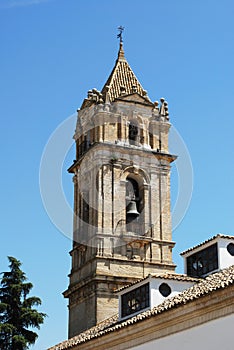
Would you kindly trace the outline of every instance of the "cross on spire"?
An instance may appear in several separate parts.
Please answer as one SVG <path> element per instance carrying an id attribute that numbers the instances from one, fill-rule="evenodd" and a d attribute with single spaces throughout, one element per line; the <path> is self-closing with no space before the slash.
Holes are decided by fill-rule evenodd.
<path id="1" fill-rule="evenodd" d="M 119 26 L 118 28 L 119 34 L 117 35 L 118 36 L 116 37 L 120 39 L 120 43 L 124 42 L 123 41 L 122 36 L 123 30 L 124 32 L 124 27 L 123 26 Z"/>

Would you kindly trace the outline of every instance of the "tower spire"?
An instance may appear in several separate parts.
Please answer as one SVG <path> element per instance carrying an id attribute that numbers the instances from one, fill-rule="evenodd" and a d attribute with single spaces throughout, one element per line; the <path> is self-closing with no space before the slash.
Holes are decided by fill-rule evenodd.
<path id="1" fill-rule="evenodd" d="M 109 100 L 112 102 L 118 98 L 122 97 L 124 95 L 129 95 L 134 93 L 138 94 L 145 99 L 146 103 L 151 103 L 148 97 L 146 91 L 142 87 L 140 83 L 137 78 L 133 72 L 126 59 L 124 54 L 122 32 L 123 34 L 124 27 L 118 27 L 119 33 L 117 37 L 119 40 L 119 47 L 118 56 L 113 69 L 111 73 L 103 87 L 101 92 L 103 96 L 104 102 L 106 99 L 106 94 L 108 89 Z"/>
<path id="2" fill-rule="evenodd" d="M 122 34 L 124 30 L 124 27 L 123 26 L 119 26 L 118 29 L 119 33 L 118 33 L 117 37 L 119 40 L 119 45 L 120 43 L 118 55 L 118 60 L 121 59 L 125 59 L 124 54 L 123 45 L 123 41 Z"/>
<path id="3" fill-rule="evenodd" d="M 119 50 L 118 55 L 118 60 L 125 60 L 124 51 L 123 46 L 123 42 L 120 42 Z"/>

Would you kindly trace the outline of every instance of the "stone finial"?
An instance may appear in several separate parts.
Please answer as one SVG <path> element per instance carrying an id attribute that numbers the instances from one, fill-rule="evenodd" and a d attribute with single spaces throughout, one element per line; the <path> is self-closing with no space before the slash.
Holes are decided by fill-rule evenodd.
<path id="1" fill-rule="evenodd" d="M 168 109 L 168 104 L 166 100 L 164 103 L 165 116 L 168 117 L 165 119 L 170 119 L 168 118 L 169 114 Z"/>
<path id="2" fill-rule="evenodd" d="M 118 55 L 118 60 L 125 60 L 124 49 L 123 48 L 123 44 L 121 41 L 120 43 Z"/>
<path id="3" fill-rule="evenodd" d="M 168 119 L 169 114 L 168 109 L 168 105 L 167 100 L 166 102 L 164 98 L 162 98 L 160 99 L 161 103 L 161 104 L 159 112 L 161 116 L 165 116 L 168 121 L 169 117 Z"/>
<path id="4" fill-rule="evenodd" d="M 154 103 L 154 111 L 158 116 L 159 110 L 159 103 L 160 102 L 156 101 Z"/>
<path id="5" fill-rule="evenodd" d="M 87 95 L 87 99 L 86 97 L 85 101 L 89 101 L 90 103 L 90 101 L 98 103 L 103 103 L 104 101 L 103 102 L 103 97 L 102 93 L 95 88 L 92 88 L 94 89 L 88 91 Z"/>
<path id="6" fill-rule="evenodd" d="M 104 96 L 100 95 L 99 102 L 100 104 L 104 103 L 103 97 Z"/>
<path id="7" fill-rule="evenodd" d="M 93 95 L 92 90 L 88 90 L 87 97 L 89 100 Z"/>
<path id="8" fill-rule="evenodd" d="M 106 86 L 105 102 L 105 104 L 110 104 L 110 96 L 109 91 L 110 87 L 108 86 Z"/>

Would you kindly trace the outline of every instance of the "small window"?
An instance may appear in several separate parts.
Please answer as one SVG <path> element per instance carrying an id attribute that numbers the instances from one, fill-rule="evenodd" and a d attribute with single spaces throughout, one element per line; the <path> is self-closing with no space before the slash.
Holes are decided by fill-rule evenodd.
<path id="1" fill-rule="evenodd" d="M 147 283 L 121 296 L 121 316 L 124 317 L 145 309 L 149 307 L 149 283 Z"/>
<path id="2" fill-rule="evenodd" d="M 78 267 L 79 267 L 85 264 L 86 258 L 86 249 L 83 245 L 79 250 L 78 255 Z"/>
<path id="3" fill-rule="evenodd" d="M 234 256 L 234 244 L 233 243 L 229 243 L 227 247 L 227 249 L 228 253 L 232 256 Z"/>
<path id="4" fill-rule="evenodd" d="M 159 287 L 159 292 L 160 292 L 162 296 L 167 297 L 171 294 L 171 289 L 169 285 L 165 283 L 162 283 Z"/>
<path id="5" fill-rule="evenodd" d="M 117 138 L 120 140 L 122 137 L 122 128 L 121 130 L 122 126 L 121 123 L 117 123 Z"/>
<path id="6" fill-rule="evenodd" d="M 87 223 L 89 223 L 89 205 L 85 200 L 83 197 L 83 221 Z"/>
<path id="7" fill-rule="evenodd" d="M 129 140 L 130 144 L 135 144 L 136 140 L 137 142 L 138 133 L 138 129 L 136 125 L 130 123 L 129 126 Z"/>
<path id="8" fill-rule="evenodd" d="M 154 148 L 154 135 L 151 133 L 149 133 L 149 142 L 152 149 Z"/>
<path id="9" fill-rule="evenodd" d="M 196 277 L 200 277 L 208 273 L 218 269 L 218 256 L 217 243 L 214 244 L 192 255 L 187 258 L 187 273 L 189 276 Z"/>

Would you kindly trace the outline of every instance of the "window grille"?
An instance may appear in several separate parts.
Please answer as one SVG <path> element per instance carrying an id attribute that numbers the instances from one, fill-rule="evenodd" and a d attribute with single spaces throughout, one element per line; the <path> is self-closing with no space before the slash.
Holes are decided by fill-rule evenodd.
<path id="1" fill-rule="evenodd" d="M 135 313 L 141 310 L 143 310 L 149 307 L 149 283 L 147 283 L 121 296 L 121 316 L 124 317 Z"/>

